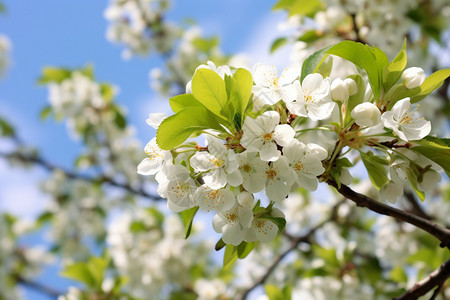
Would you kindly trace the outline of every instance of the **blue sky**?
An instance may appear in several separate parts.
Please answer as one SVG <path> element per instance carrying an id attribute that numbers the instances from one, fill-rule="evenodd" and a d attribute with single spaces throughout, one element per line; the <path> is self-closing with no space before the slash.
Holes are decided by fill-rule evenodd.
<path id="1" fill-rule="evenodd" d="M 26 142 L 39 148 L 44 158 L 50 158 L 57 165 L 70 167 L 80 147 L 80 143 L 71 139 L 68 135 L 65 126 L 50 119 L 43 122 L 39 120 L 39 112 L 47 103 L 47 89 L 37 85 L 36 80 L 44 66 L 56 66 L 74 68 L 93 63 L 98 80 L 112 83 L 121 88 L 117 101 L 127 108 L 129 122 L 137 128 L 138 136 L 144 146 L 154 133 L 145 123 L 148 112 L 166 108 L 167 102 L 159 99 L 149 86 L 148 73 L 151 68 L 163 64 L 158 57 L 140 57 L 125 61 L 120 58 L 122 47 L 109 43 L 105 38 L 106 22 L 102 16 L 108 1 L 89 0 L 69 1 L 54 0 L 32 1 L 2 0 L 7 9 L 7 14 L 0 17 L 0 34 L 5 34 L 12 40 L 12 63 L 5 78 L 0 81 L 0 115 L 14 124 L 21 138 Z M 179 0 L 174 2 L 168 14 L 168 21 L 179 22 L 187 18 L 195 19 L 202 28 L 205 35 L 218 35 L 221 39 L 221 47 L 225 53 L 234 53 L 243 52 L 252 56 L 252 64 L 259 61 L 274 64 L 286 61 L 286 53 L 280 52 L 274 59 L 275 63 L 269 61 L 269 45 L 277 35 L 276 24 L 285 18 L 283 13 L 271 13 L 270 9 L 274 2 L 257 0 L 197 1 L 187 1 Z M 46 197 L 39 192 L 38 181 L 45 177 L 45 172 L 38 169 L 24 170 L 10 169 L 4 161 L 0 159 L 0 210 L 6 210 L 28 218 L 36 215 L 44 206 Z M 53 267 L 46 270 L 40 279 L 44 282 L 51 281 L 61 288 L 67 285 L 67 280 L 55 279 L 56 269 Z M 27 290 L 27 299 L 39 300 L 48 298 Z M 39 242 L 39 236 L 33 236 L 24 241 L 25 245 Z M 0 141 L 0 150 L 5 151 L 8 145 Z"/>

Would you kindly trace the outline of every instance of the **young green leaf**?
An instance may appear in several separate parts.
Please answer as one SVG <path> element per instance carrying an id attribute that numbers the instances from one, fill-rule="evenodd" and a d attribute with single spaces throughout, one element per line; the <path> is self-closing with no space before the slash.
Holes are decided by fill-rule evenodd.
<path id="1" fill-rule="evenodd" d="M 198 69 L 195 73 L 192 80 L 192 88 L 193 96 L 210 111 L 216 115 L 222 118 L 221 112 L 227 101 L 227 93 L 224 80 L 215 72 L 211 70 L 207 69 Z"/>
<path id="2" fill-rule="evenodd" d="M 366 168 L 370 179 L 373 184 L 375 188 L 379 189 L 388 181 L 387 172 L 384 166 L 378 162 L 378 159 L 381 159 L 381 157 L 377 157 L 373 155 L 373 153 L 369 151 L 370 152 L 366 153 L 361 152 L 361 157 Z"/>
<path id="3" fill-rule="evenodd" d="M 225 247 L 225 251 L 223 261 L 223 268 L 226 269 L 230 267 L 237 259 L 238 257 L 237 247 L 233 245 L 230 244 Z"/>
<path id="4" fill-rule="evenodd" d="M 392 86 L 398 82 L 407 63 L 406 44 L 406 38 L 401 50 L 389 65 L 383 69 L 383 86 L 385 91 L 388 91 Z"/>
<path id="5" fill-rule="evenodd" d="M 237 254 L 239 259 L 242 259 L 248 256 L 258 243 L 259 242 L 247 242 L 243 241 L 240 245 L 237 246 Z"/>
<path id="6" fill-rule="evenodd" d="M 42 74 L 38 81 L 39 84 L 47 84 L 53 82 L 60 83 L 66 79 L 71 77 L 71 71 L 67 69 L 51 67 L 44 67 L 42 71 Z"/>
<path id="7" fill-rule="evenodd" d="M 286 37 L 281 37 L 277 39 L 272 43 L 272 44 L 270 48 L 270 52 L 271 54 L 275 52 L 277 50 L 283 46 L 287 44 L 288 41 Z"/>
<path id="8" fill-rule="evenodd" d="M 378 100 L 381 94 L 382 86 L 382 70 L 388 63 L 387 57 L 382 51 L 377 48 L 371 48 L 370 46 L 351 41 L 343 41 L 333 46 L 325 52 L 328 54 L 332 54 L 348 60 L 356 65 L 366 71 L 376 100 Z"/>
<path id="9" fill-rule="evenodd" d="M 300 81 L 303 82 L 304 78 L 308 75 L 316 72 L 325 61 L 329 55 L 328 56 L 327 51 L 332 47 L 330 46 L 325 48 L 324 48 L 316 52 L 307 58 L 304 62 L 302 66 L 301 77 Z"/>
<path id="10" fill-rule="evenodd" d="M 82 262 L 78 262 L 80 263 L 75 263 L 70 265 L 66 267 L 66 269 L 61 272 L 60 275 L 64 277 L 78 281 L 85 284 L 87 287 L 92 288 L 96 288 L 96 284 L 97 284 L 96 280 L 94 276 L 91 272 L 86 263 Z"/>
<path id="11" fill-rule="evenodd" d="M 174 113 L 177 113 L 182 110 L 188 107 L 205 107 L 191 94 L 182 94 L 173 97 L 169 99 L 169 103 Z"/>
<path id="12" fill-rule="evenodd" d="M 195 133 L 197 133 L 202 130 L 211 129 L 222 130 L 222 128 L 217 121 L 215 117 L 204 108 L 200 107 L 188 107 L 169 117 L 163 120 L 157 131 L 157 142 L 161 149 L 169 150 L 183 143 L 188 138 Z"/>
<path id="13" fill-rule="evenodd" d="M 286 300 L 286 298 L 284 296 L 283 292 L 280 288 L 275 285 L 266 284 L 264 287 L 269 300 Z"/>
<path id="14" fill-rule="evenodd" d="M 420 145 L 410 149 L 419 153 L 441 166 L 450 178 L 450 148 L 448 139 L 442 139 L 431 137 L 427 137 L 421 140 L 416 141 L 414 142 Z"/>
<path id="15" fill-rule="evenodd" d="M 185 238 L 187 239 L 189 236 L 191 232 L 193 220 L 199 208 L 200 207 L 196 206 L 189 209 L 185 210 L 180 213 L 184 224 L 185 226 Z"/>
<path id="16" fill-rule="evenodd" d="M 215 248 L 215 250 L 218 251 L 225 247 L 226 245 L 224 241 L 223 242 L 222 238 L 216 243 Z"/>

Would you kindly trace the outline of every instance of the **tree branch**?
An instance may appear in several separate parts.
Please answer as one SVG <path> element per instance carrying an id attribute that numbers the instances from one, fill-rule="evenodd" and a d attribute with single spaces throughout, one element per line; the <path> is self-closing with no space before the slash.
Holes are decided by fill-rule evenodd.
<path id="1" fill-rule="evenodd" d="M 237 299 L 242 300 L 246 299 L 249 293 L 257 287 L 265 282 L 272 273 L 283 259 L 292 251 L 298 247 L 302 243 L 310 243 L 310 240 L 316 231 L 323 227 L 327 223 L 336 219 L 337 210 L 339 206 L 344 202 L 340 201 L 334 205 L 331 213 L 329 217 L 310 229 L 307 233 L 301 236 L 295 237 L 289 234 L 284 235 L 291 241 L 291 245 L 274 260 L 260 279 L 258 280 L 251 286 L 245 290 L 243 292 Z"/>
<path id="2" fill-rule="evenodd" d="M 164 200 L 164 199 L 157 195 L 151 194 L 147 192 L 141 188 L 137 189 L 133 187 L 127 183 L 118 182 L 111 178 L 105 176 L 93 177 L 84 175 L 70 171 L 58 166 L 54 165 L 40 157 L 35 155 L 27 155 L 20 153 L 0 153 L 0 157 L 12 159 L 17 159 L 23 162 L 33 163 L 40 166 L 48 171 L 62 171 L 68 178 L 81 180 L 94 183 L 95 182 L 105 183 L 116 187 L 121 188 L 133 194 L 157 201 Z"/>
<path id="3" fill-rule="evenodd" d="M 399 297 L 393 298 L 393 300 L 409 300 L 416 299 L 421 296 L 424 295 L 430 291 L 435 287 L 441 287 L 446 280 L 450 277 L 450 259 L 449 259 L 444 263 L 437 269 L 431 273 L 424 279 L 418 282 L 409 290 L 404 294 Z"/>
<path id="4" fill-rule="evenodd" d="M 413 225 L 431 234 L 441 241 L 440 246 L 450 248 L 450 230 L 442 227 L 416 215 L 406 212 L 384 204 L 354 191 L 347 186 L 342 184 L 339 188 L 337 184 L 334 180 L 328 180 L 327 183 L 335 188 L 340 194 L 356 203 L 360 207 L 365 207 L 380 214 L 386 215 Z"/>
<path id="5" fill-rule="evenodd" d="M 43 294 L 47 295 L 49 298 L 56 299 L 59 297 L 57 296 L 64 294 L 64 293 L 53 288 L 34 281 L 29 280 L 19 275 L 15 274 L 14 276 L 13 274 L 14 279 L 20 284 L 24 286 L 32 289 Z"/>

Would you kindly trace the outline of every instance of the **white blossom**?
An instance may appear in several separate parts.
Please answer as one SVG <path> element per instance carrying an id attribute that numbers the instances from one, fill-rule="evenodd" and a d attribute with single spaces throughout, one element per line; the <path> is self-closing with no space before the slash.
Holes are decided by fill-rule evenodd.
<path id="1" fill-rule="evenodd" d="M 264 189 L 265 185 L 265 172 L 267 168 L 267 162 L 262 161 L 258 156 L 256 152 L 245 151 L 236 155 L 236 159 L 239 164 L 239 170 L 243 178 L 243 182 L 242 184 L 246 190 L 252 193 L 257 193 Z"/>
<path id="2" fill-rule="evenodd" d="M 227 211 L 220 213 L 216 214 L 213 219 L 213 229 L 218 233 L 222 233 L 222 240 L 227 244 L 231 244 L 236 246 L 240 244 L 244 239 L 251 223 L 253 219 L 253 213 L 251 209 L 247 207 L 240 206 L 238 203 L 233 208 Z"/>
<path id="3" fill-rule="evenodd" d="M 289 110 L 294 114 L 301 116 L 308 117 L 315 121 L 325 119 L 329 117 L 334 109 L 335 103 L 331 101 L 330 92 L 330 84 L 328 78 L 324 79 L 319 73 L 314 73 L 306 76 L 301 84 L 299 81 L 295 81 L 294 84 L 297 90 L 297 99 L 293 102 L 288 102 L 286 105 Z"/>
<path id="4" fill-rule="evenodd" d="M 234 205 L 236 199 L 232 192 L 227 188 L 213 189 L 205 185 L 201 185 L 197 190 L 194 197 L 196 201 L 200 208 L 208 212 L 212 210 L 220 212 L 231 209 Z"/>
<path id="5" fill-rule="evenodd" d="M 235 158 L 235 154 L 233 150 L 228 150 L 222 142 L 216 138 L 207 135 L 208 148 L 208 152 L 200 151 L 193 155 L 190 160 L 192 168 L 197 172 L 209 172 L 202 176 L 206 185 L 214 189 L 218 189 L 224 187 L 227 183 L 233 186 L 237 186 L 241 184 L 243 180 L 241 174 L 238 169 L 238 163 Z"/>
<path id="6" fill-rule="evenodd" d="M 398 101 L 393 107 L 391 111 L 385 112 L 382 116 L 383 122 L 385 127 L 392 129 L 396 135 L 400 138 L 405 141 L 414 140 L 418 140 L 423 138 L 429 134 L 431 130 L 431 123 L 422 118 L 415 116 L 419 107 L 413 110 L 409 110 L 410 106 L 410 97 Z"/>
<path id="7" fill-rule="evenodd" d="M 289 145 L 283 148 L 283 154 L 289 161 L 289 165 L 295 173 L 298 185 L 310 191 L 317 190 L 318 182 L 317 176 L 321 175 L 325 170 L 322 165 L 322 161 L 327 157 L 327 151 L 323 148 L 317 145 L 310 144 L 306 145 L 299 141 L 294 139 Z"/>
<path id="8" fill-rule="evenodd" d="M 243 127 L 243 135 L 240 143 L 249 151 L 256 151 L 260 153 L 260 158 L 264 161 L 275 161 L 280 157 L 281 153 L 277 148 L 277 145 L 284 146 L 288 145 L 294 139 L 295 131 L 287 124 L 278 125 L 280 121 L 280 115 L 274 111 L 267 111 L 255 119 L 248 117 L 245 119 Z"/>
<path id="9" fill-rule="evenodd" d="M 159 183 L 158 192 L 162 197 L 167 198 L 168 202 L 167 203 L 168 208 L 175 212 L 180 212 L 196 205 L 193 199 L 194 194 L 197 188 L 196 184 L 190 176 L 190 173 L 188 169 L 180 165 L 173 165 L 167 167 L 166 172 L 167 180 Z"/>
<path id="10" fill-rule="evenodd" d="M 138 165 L 137 172 L 142 175 L 153 175 L 163 170 L 166 166 L 174 164 L 172 162 L 173 158 L 171 152 L 168 150 L 162 150 L 158 145 L 156 141 L 156 136 L 145 146 L 144 151 L 148 157 L 146 158 Z"/>

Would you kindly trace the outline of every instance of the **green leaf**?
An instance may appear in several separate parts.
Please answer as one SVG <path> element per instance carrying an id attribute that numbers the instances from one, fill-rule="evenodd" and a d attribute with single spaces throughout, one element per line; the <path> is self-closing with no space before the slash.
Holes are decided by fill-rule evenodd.
<path id="1" fill-rule="evenodd" d="M 146 212 L 154 218 L 157 222 L 160 227 L 163 224 L 164 220 L 164 214 L 162 213 L 157 209 L 153 207 L 151 207 L 146 209 Z"/>
<path id="2" fill-rule="evenodd" d="M 239 259 L 242 259 L 248 256 L 258 243 L 259 242 L 247 242 L 243 241 L 240 245 L 237 246 L 237 254 Z"/>
<path id="3" fill-rule="evenodd" d="M 389 90 L 385 97 L 389 102 L 388 108 L 390 108 L 398 101 L 407 97 L 410 97 L 412 103 L 416 103 L 420 101 L 430 94 L 435 90 L 439 88 L 448 77 L 450 77 L 450 69 L 444 69 L 435 72 L 425 79 L 421 86 L 411 89 L 407 89 L 403 83 L 399 83 Z"/>
<path id="4" fill-rule="evenodd" d="M 406 38 L 401 50 L 389 65 L 383 69 L 383 86 L 385 91 L 388 91 L 393 85 L 397 83 L 400 78 L 407 63 L 406 42 Z"/>
<path id="5" fill-rule="evenodd" d="M 169 150 L 183 143 L 188 138 L 195 133 L 197 133 L 202 130 L 209 129 L 223 130 L 220 126 L 213 115 L 208 113 L 207 109 L 200 107 L 188 107 L 169 117 L 163 120 L 157 131 L 157 144 L 164 150 Z"/>
<path id="6" fill-rule="evenodd" d="M 173 97 L 169 99 L 169 102 L 172 109 L 174 113 L 177 113 L 182 110 L 188 107 L 205 107 L 191 94 L 182 94 Z"/>
<path id="7" fill-rule="evenodd" d="M 384 166 L 377 161 L 378 159 L 382 159 L 381 157 L 377 157 L 373 155 L 373 153 L 369 151 L 370 152 L 366 153 L 361 152 L 361 157 L 366 168 L 370 179 L 373 184 L 375 188 L 379 189 L 389 180 L 387 176 L 387 172 Z"/>
<path id="8" fill-rule="evenodd" d="M 13 136 L 15 133 L 15 131 L 11 124 L 4 119 L 0 117 L 0 135 L 3 136 L 7 137 L 8 136 Z"/>
<path id="9" fill-rule="evenodd" d="M 331 46 L 322 49 L 316 52 L 307 58 L 304 62 L 302 66 L 301 78 L 300 81 L 303 82 L 304 78 L 308 75 L 314 73 L 316 73 L 320 66 L 324 63 L 326 59 L 329 55 L 326 53 L 331 47 Z"/>
<path id="10" fill-rule="evenodd" d="M 143 221 L 134 221 L 130 224 L 129 229 L 132 233 L 143 232 L 147 230 L 147 229 Z"/>
<path id="11" fill-rule="evenodd" d="M 45 106 L 41 111 L 39 116 L 40 120 L 46 120 L 50 115 L 52 111 L 52 107 L 48 105 L 49 106 Z"/>
<path id="12" fill-rule="evenodd" d="M 38 80 L 38 84 L 47 84 L 53 82 L 60 83 L 66 79 L 71 77 L 71 71 L 67 69 L 51 67 L 44 67 L 42 73 L 41 77 Z"/>
<path id="13" fill-rule="evenodd" d="M 218 251 L 225 247 L 226 245 L 224 241 L 223 242 L 222 238 L 216 243 L 215 248 L 215 250 Z"/>
<path id="14" fill-rule="evenodd" d="M 277 39 L 272 43 L 272 44 L 270 48 L 270 52 L 271 54 L 275 52 L 277 50 L 283 46 L 287 44 L 288 40 L 286 37 L 281 37 Z"/>
<path id="15" fill-rule="evenodd" d="M 104 273 L 108 264 L 108 260 L 106 258 L 96 257 L 90 257 L 89 262 L 88 261 L 87 266 L 95 281 L 96 287 L 99 289 L 101 289 L 104 277 Z"/>
<path id="16" fill-rule="evenodd" d="M 317 0 L 298 0 L 294 2 L 294 3 L 291 7 L 289 12 L 289 16 L 298 15 L 306 15 L 311 16 L 321 9 L 323 5 L 322 5 L 321 1 Z"/>
<path id="17" fill-rule="evenodd" d="M 324 35 L 322 31 L 318 30 L 310 30 L 308 31 L 307 31 L 301 36 L 296 40 L 301 41 L 302 41 L 306 43 L 310 43 L 315 41 L 323 37 Z"/>
<path id="18" fill-rule="evenodd" d="M 277 2 L 272 9 L 274 10 L 285 9 L 289 8 L 290 6 L 294 4 L 296 0 L 281 0 Z"/>
<path id="19" fill-rule="evenodd" d="M 85 284 L 87 287 L 91 288 L 95 288 L 96 284 L 96 281 L 94 277 L 91 273 L 90 270 L 86 264 L 82 262 L 78 263 L 77 263 L 67 266 L 66 269 L 61 272 L 60 275 L 64 277 L 78 281 Z"/>
<path id="20" fill-rule="evenodd" d="M 114 122 L 118 128 L 123 129 L 126 127 L 127 123 L 127 122 L 124 115 L 120 109 L 120 108 L 114 105 L 113 107 L 112 105 L 112 110 L 115 114 Z"/>
<path id="21" fill-rule="evenodd" d="M 191 232 L 193 220 L 199 208 L 200 207 L 196 206 L 189 209 L 185 210 L 180 213 L 184 224 L 185 226 L 185 238 L 187 239 L 189 236 Z"/>
<path id="22" fill-rule="evenodd" d="M 252 93 L 253 81 L 251 73 L 247 70 L 242 68 L 238 68 L 233 76 L 240 92 L 242 104 L 241 105 L 242 110 L 241 111 L 242 117 L 242 121 L 243 121 L 245 114 L 246 109 L 250 100 Z"/>
<path id="23" fill-rule="evenodd" d="M 226 269 L 227 269 L 237 260 L 238 256 L 237 247 L 233 245 L 229 244 L 227 246 L 226 244 L 225 251 L 223 261 L 223 268 Z"/>
<path id="24" fill-rule="evenodd" d="M 219 40 L 218 37 L 213 37 L 211 38 L 195 38 L 192 42 L 193 45 L 198 49 L 203 52 L 208 53 L 215 47 L 219 44 Z"/>
<path id="25" fill-rule="evenodd" d="M 332 54 L 348 60 L 356 65 L 366 71 L 370 83 L 376 100 L 378 100 L 381 94 L 382 84 L 382 74 L 383 68 L 387 65 L 388 61 L 386 56 L 382 51 L 377 48 L 371 48 L 370 46 L 351 41 L 343 41 L 333 46 L 325 52 L 328 54 Z"/>
<path id="26" fill-rule="evenodd" d="M 101 84 L 100 85 L 100 92 L 102 96 L 105 100 L 107 102 L 111 102 L 113 99 L 115 95 L 115 93 L 114 89 L 111 85 L 103 83 Z"/>
<path id="27" fill-rule="evenodd" d="M 100 290 L 101 288 L 104 277 L 104 273 L 108 264 L 107 259 L 98 257 L 91 257 L 88 262 L 80 262 L 69 265 L 59 274 L 64 277 L 65 277 L 84 283 L 87 287 Z"/>
<path id="28" fill-rule="evenodd" d="M 270 300 L 286 300 L 286 298 L 284 298 L 284 294 L 282 290 L 275 285 L 272 285 L 268 284 L 264 286 L 266 293 L 269 299 Z"/>
<path id="29" fill-rule="evenodd" d="M 419 153 L 441 166 L 450 178 L 450 154 L 449 139 L 440 139 L 432 137 L 428 137 L 414 142 L 421 146 L 416 146 L 410 149 Z"/>
<path id="30" fill-rule="evenodd" d="M 402 266 L 396 266 L 396 267 L 392 269 L 390 273 L 390 277 L 395 281 L 399 283 L 404 282 L 405 282 L 409 279 L 408 278 Z"/>
<path id="31" fill-rule="evenodd" d="M 210 111 L 216 115 L 222 118 L 221 112 L 227 101 L 227 93 L 224 80 L 215 72 L 211 70 L 207 69 L 198 69 L 195 73 L 192 80 L 192 88 L 193 96 Z"/>
<path id="32" fill-rule="evenodd" d="M 438 88 L 439 88 L 448 77 L 450 77 L 450 69 L 444 69 L 437 71 L 432 74 L 428 77 L 425 80 L 420 87 L 420 91 L 418 95 L 415 95 L 411 96 L 411 103 L 415 103 L 421 100 Z"/>

